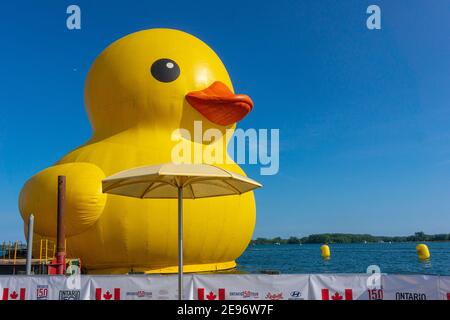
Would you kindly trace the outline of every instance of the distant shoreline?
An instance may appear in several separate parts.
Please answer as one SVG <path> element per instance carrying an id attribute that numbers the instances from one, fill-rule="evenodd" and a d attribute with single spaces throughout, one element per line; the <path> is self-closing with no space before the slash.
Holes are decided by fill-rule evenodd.
<path id="1" fill-rule="evenodd" d="M 262 238 L 260 237 L 250 241 L 252 245 L 263 244 L 340 244 L 363 243 L 399 243 L 422 242 L 446 242 L 450 241 L 450 234 L 440 234 L 428 235 L 422 232 L 417 232 L 413 235 L 407 236 L 375 236 L 367 234 L 353 234 L 335 233 L 313 234 L 306 237 L 301 237 L 301 238 L 293 236 L 285 239 L 280 237 L 270 238 Z"/>

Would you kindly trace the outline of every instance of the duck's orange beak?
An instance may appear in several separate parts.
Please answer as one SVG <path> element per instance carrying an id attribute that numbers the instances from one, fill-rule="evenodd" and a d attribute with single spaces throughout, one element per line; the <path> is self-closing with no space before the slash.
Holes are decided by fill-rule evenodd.
<path id="1" fill-rule="evenodd" d="M 209 120 L 214 123 L 219 125 L 226 126 L 237 122 L 244 118 L 253 108 L 253 103 L 249 96 L 241 94 L 234 94 L 224 83 L 217 81 L 205 89 L 200 91 L 189 92 L 186 96 L 188 103 Z"/>

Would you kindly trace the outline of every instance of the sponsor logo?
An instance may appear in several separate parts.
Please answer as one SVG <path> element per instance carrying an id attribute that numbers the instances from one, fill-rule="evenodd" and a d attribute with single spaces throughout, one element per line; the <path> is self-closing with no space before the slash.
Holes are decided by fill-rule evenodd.
<path id="1" fill-rule="evenodd" d="M 247 290 L 243 290 L 245 291 L 235 292 L 230 292 L 230 294 L 229 295 L 233 297 L 235 296 L 239 296 L 245 299 L 251 298 L 255 298 L 256 300 L 259 296 L 259 294 L 260 293 Z"/>
<path id="2" fill-rule="evenodd" d="M 171 299 L 169 297 L 169 291 L 164 289 L 162 289 L 158 291 L 157 299 L 160 300 L 167 300 Z"/>
<path id="3" fill-rule="evenodd" d="M 80 300 L 81 293 L 80 290 L 63 290 L 59 291 L 59 300 Z"/>
<path id="4" fill-rule="evenodd" d="M 283 298 L 283 294 L 281 293 L 274 293 L 268 292 L 265 297 L 266 300 L 282 300 Z"/>
<path id="5" fill-rule="evenodd" d="M 36 292 L 36 299 L 39 300 L 48 300 L 48 285 L 37 285 Z"/>
<path id="6" fill-rule="evenodd" d="M 292 300 L 304 300 L 304 297 L 303 299 L 301 291 L 294 291 L 290 292 L 290 297 L 287 299 Z"/>
<path id="7" fill-rule="evenodd" d="M 18 290 L 7 288 L 3 288 L 3 291 L 2 300 L 25 300 L 25 296 L 26 290 L 25 288 L 21 288 Z"/>
<path id="8" fill-rule="evenodd" d="M 101 288 L 96 288 L 95 291 L 95 300 L 120 300 L 120 288 L 115 288 L 112 290 L 104 290 Z"/>
<path id="9" fill-rule="evenodd" d="M 382 288 L 378 289 L 369 289 L 368 292 L 368 299 L 371 300 L 383 300 L 384 298 L 384 292 Z"/>
<path id="10" fill-rule="evenodd" d="M 342 295 L 341 293 L 336 291 L 335 293 L 330 296 L 330 292 L 329 289 L 322 289 L 321 294 L 322 292 L 322 300 L 353 300 L 353 298 L 352 289 L 345 289 L 344 293 Z"/>
<path id="11" fill-rule="evenodd" d="M 127 298 L 138 299 L 148 298 L 152 298 L 153 295 L 152 292 L 147 292 L 143 290 L 137 290 L 139 291 L 127 292 L 126 294 Z"/>
<path id="12" fill-rule="evenodd" d="M 225 289 L 223 288 L 219 288 L 217 292 L 218 293 L 211 291 L 209 293 L 205 295 L 205 289 L 203 288 L 198 288 L 197 291 L 197 296 L 198 300 L 225 300 Z"/>
<path id="13" fill-rule="evenodd" d="M 422 293 L 401 292 L 400 292 L 396 292 L 396 300 L 427 300 L 426 298 L 426 294 Z"/>

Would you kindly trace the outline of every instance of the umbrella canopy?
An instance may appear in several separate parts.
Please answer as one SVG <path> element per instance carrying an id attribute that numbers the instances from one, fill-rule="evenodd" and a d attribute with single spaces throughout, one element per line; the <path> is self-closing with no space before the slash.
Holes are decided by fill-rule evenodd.
<path id="1" fill-rule="evenodd" d="M 113 194 L 131 197 L 142 198 L 156 198 L 160 199 L 169 198 L 178 198 L 178 283 L 179 299 L 183 299 L 183 198 L 192 199 L 231 195 L 238 195 L 263 186 L 252 179 L 243 176 L 212 165 L 202 164 L 178 164 L 168 163 L 166 164 L 138 167 L 117 173 L 103 180 L 102 183 L 103 192 Z"/>
<path id="2" fill-rule="evenodd" d="M 103 192 L 113 194 L 141 198 L 156 198 L 160 199 L 169 198 L 178 198 L 178 188 L 183 187 L 183 198 L 193 199 L 220 196 L 241 194 L 263 186 L 252 179 L 243 176 L 212 165 L 202 164 L 177 164 L 169 163 L 165 164 L 139 167 L 117 173 L 107 178 L 102 181 Z"/>

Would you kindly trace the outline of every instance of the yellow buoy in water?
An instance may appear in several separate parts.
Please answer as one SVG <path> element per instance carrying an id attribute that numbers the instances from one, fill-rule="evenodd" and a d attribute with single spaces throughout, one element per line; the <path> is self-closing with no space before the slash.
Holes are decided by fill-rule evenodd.
<path id="1" fill-rule="evenodd" d="M 418 256 L 420 260 L 426 260 L 430 258 L 430 253 L 427 245 L 423 244 L 418 244 L 416 247 L 416 249 Z"/>
<path id="2" fill-rule="evenodd" d="M 329 259 L 330 257 L 330 249 L 328 245 L 325 244 L 320 247 L 321 251 L 321 254 L 324 259 Z"/>

